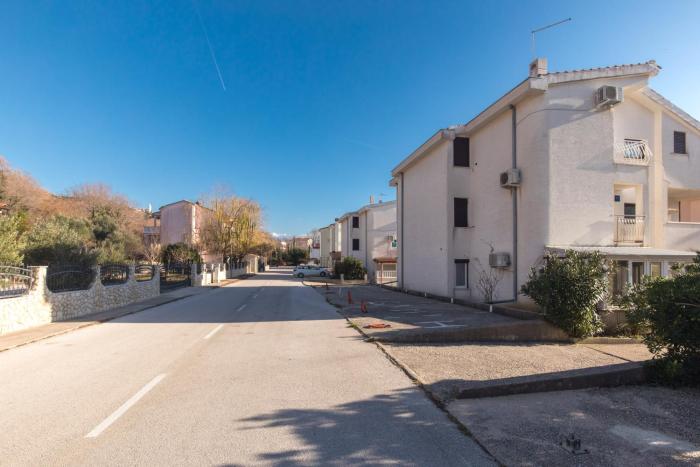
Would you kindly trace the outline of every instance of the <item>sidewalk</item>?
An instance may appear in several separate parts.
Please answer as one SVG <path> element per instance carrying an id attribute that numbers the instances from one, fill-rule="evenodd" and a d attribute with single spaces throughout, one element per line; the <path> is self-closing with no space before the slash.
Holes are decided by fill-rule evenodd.
<path id="1" fill-rule="evenodd" d="M 97 324 L 142 311 L 151 308 L 214 290 L 219 287 L 182 287 L 159 295 L 152 298 L 96 313 L 83 316 L 74 320 L 54 322 L 31 328 L 26 329 L 0 336 L 0 352 L 16 347 L 88 326 Z"/>
<path id="2" fill-rule="evenodd" d="M 380 287 L 367 285 L 342 285 L 314 286 L 315 290 L 325 296 L 326 300 L 333 305 L 353 324 L 362 330 L 364 334 L 379 342 L 408 343 L 439 343 L 476 341 L 557 342 L 570 342 L 569 337 L 559 329 L 542 320 L 522 320 L 478 309 L 414 295 L 410 295 Z M 379 329 L 365 328 L 365 326 L 378 323 L 389 324 L 389 328 Z M 348 303 L 348 293 L 352 299 L 352 304 Z M 361 311 L 364 302 L 367 313 Z"/>

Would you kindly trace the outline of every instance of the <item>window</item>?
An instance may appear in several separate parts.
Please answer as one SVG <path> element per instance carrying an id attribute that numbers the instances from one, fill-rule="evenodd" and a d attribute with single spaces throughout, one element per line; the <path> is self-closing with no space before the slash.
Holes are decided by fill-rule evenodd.
<path id="1" fill-rule="evenodd" d="M 650 265 L 650 276 L 653 277 L 661 277 L 662 267 L 662 263 L 660 262 L 651 262 Z"/>
<path id="2" fill-rule="evenodd" d="M 629 269 L 629 265 L 628 261 L 623 260 L 615 261 L 615 274 L 613 280 L 613 293 L 615 296 L 619 296 L 623 294 L 627 288 Z"/>
<path id="3" fill-rule="evenodd" d="M 468 198 L 454 198 L 454 227 L 468 227 Z"/>
<path id="4" fill-rule="evenodd" d="M 625 218 L 630 219 L 634 219 L 636 215 L 636 204 L 634 203 L 624 203 L 624 214 Z"/>
<path id="5" fill-rule="evenodd" d="M 469 138 L 458 137 L 453 140 L 453 162 L 454 166 L 465 167 L 470 167 L 470 151 Z"/>
<path id="6" fill-rule="evenodd" d="M 644 262 L 632 262 L 632 284 L 640 284 L 644 275 Z"/>
<path id="7" fill-rule="evenodd" d="M 352 242 L 352 250 L 355 251 L 359 251 L 360 247 L 360 240 L 358 239 L 353 239 Z"/>
<path id="8" fill-rule="evenodd" d="M 353 216 L 352 219 L 352 227 L 355 228 L 359 228 L 359 216 Z"/>
<path id="9" fill-rule="evenodd" d="M 468 288 L 468 267 L 469 259 L 455 259 L 455 287 Z"/>
<path id="10" fill-rule="evenodd" d="M 674 131 L 674 135 L 673 140 L 674 148 L 673 152 L 677 154 L 687 154 L 686 141 L 686 132 Z"/>

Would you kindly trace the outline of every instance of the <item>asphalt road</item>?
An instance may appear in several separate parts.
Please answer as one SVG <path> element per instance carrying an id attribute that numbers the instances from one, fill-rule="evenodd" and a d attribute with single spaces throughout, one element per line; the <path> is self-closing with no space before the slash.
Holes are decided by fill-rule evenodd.
<path id="1" fill-rule="evenodd" d="M 334 465 L 374 464 L 431 465 L 493 465 L 491 459 L 471 438 L 464 434 L 372 344 L 364 342 L 320 295 L 285 273 L 266 273 L 225 287 L 108 322 L 0 353 L 0 465 Z"/>

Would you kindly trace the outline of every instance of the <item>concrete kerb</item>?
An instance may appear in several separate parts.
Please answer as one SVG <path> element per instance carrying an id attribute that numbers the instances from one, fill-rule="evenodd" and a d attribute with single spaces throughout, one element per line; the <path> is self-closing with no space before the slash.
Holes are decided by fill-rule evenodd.
<path id="1" fill-rule="evenodd" d="M 373 343 L 393 365 L 399 369 L 417 386 L 423 391 L 428 398 L 438 409 L 442 411 L 445 415 L 458 429 L 462 433 L 470 438 L 501 466 L 506 465 L 501 462 L 488 450 L 486 446 L 479 441 L 461 421 L 448 410 L 444 402 L 432 391 L 428 387 L 411 368 L 404 364 L 392 355 L 389 349 L 369 335 L 359 326 L 354 323 L 347 317 L 343 315 L 338 307 L 326 299 L 327 302 L 336 308 L 336 312 L 345 319 L 348 324 L 358 332 L 363 337 L 366 342 Z"/>

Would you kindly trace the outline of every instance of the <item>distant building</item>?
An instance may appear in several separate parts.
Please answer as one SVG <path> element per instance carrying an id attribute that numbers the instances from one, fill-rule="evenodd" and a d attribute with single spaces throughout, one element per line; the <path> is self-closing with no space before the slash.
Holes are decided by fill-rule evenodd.
<path id="1" fill-rule="evenodd" d="M 397 232 L 396 209 L 396 201 L 371 203 L 355 211 L 347 213 L 337 219 L 337 225 L 340 232 L 340 248 L 341 258 L 349 256 L 359 259 L 367 270 L 369 279 L 375 282 L 396 282 L 397 246 L 396 236 Z"/>
<path id="2" fill-rule="evenodd" d="M 201 231 L 207 219 L 213 212 L 198 202 L 194 203 L 187 200 L 182 200 L 162 206 L 159 211 L 153 214 L 153 225 L 144 227 L 144 241 L 159 239 L 160 244 L 164 247 L 170 244 L 183 243 L 198 247 L 204 262 L 221 262 L 223 257 L 219 254 L 210 254 L 201 247 Z"/>

